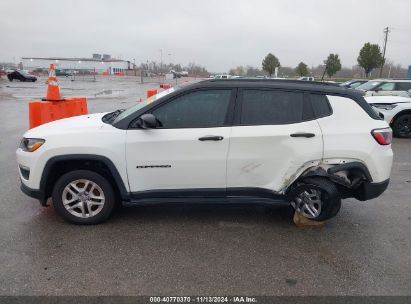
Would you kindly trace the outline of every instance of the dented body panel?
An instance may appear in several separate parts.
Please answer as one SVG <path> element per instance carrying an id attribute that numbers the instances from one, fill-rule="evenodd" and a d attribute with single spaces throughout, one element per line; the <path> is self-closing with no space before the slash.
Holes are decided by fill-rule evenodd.
<path id="1" fill-rule="evenodd" d="M 291 183 L 297 172 L 301 172 L 311 166 L 317 165 L 322 158 L 323 152 L 323 143 L 321 131 L 317 122 L 313 120 L 296 124 L 278 125 L 239 126 L 232 128 L 227 161 L 227 187 L 255 187 L 268 189 L 277 192 L 283 191 L 284 185 Z M 300 137 L 292 137 L 289 135 L 301 132 L 307 132 L 316 135 L 310 138 Z"/>

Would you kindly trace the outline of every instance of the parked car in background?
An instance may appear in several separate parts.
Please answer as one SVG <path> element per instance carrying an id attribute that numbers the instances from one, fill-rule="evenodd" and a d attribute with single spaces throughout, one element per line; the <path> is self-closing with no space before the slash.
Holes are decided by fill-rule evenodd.
<path id="1" fill-rule="evenodd" d="M 353 79 L 351 80 L 350 80 L 340 84 L 341 87 L 344 87 L 354 89 L 358 87 L 363 84 L 368 82 L 368 80 L 358 79 Z"/>
<path id="2" fill-rule="evenodd" d="M 388 186 L 393 156 L 391 145 L 392 131 L 364 99 L 360 92 L 322 83 L 285 80 L 227 79 L 201 81 L 171 92 L 151 102 L 142 102 L 126 110 L 86 115 L 58 120 L 26 131 L 16 154 L 23 192 L 39 200 L 44 206 L 51 196 L 56 211 L 67 221 L 79 224 L 94 224 L 107 220 L 116 204 L 136 205 L 183 203 L 265 204 L 269 205 L 288 204 L 304 217 L 318 221 L 329 219 L 337 215 L 343 198 L 353 197 L 363 201 L 378 197 Z"/>
<path id="3" fill-rule="evenodd" d="M 377 80 L 372 80 L 357 87 L 356 90 L 361 90 L 365 92 L 366 96 L 398 96 L 406 92 L 411 89 L 411 79 L 375 79 Z"/>
<path id="4" fill-rule="evenodd" d="M 59 69 L 55 69 L 56 76 L 62 76 L 69 77 L 70 75 L 67 71 Z"/>
<path id="5" fill-rule="evenodd" d="M 391 96 L 370 96 L 365 98 L 367 102 L 375 108 L 379 112 L 384 115 L 384 120 L 387 121 L 393 130 L 394 136 L 402 138 L 411 138 L 411 97 Z"/>
<path id="6" fill-rule="evenodd" d="M 216 75 L 215 74 L 214 79 L 230 79 L 232 76 L 228 74 L 222 74 L 220 75 Z"/>
<path id="7" fill-rule="evenodd" d="M 315 80 L 314 77 L 306 76 L 304 76 L 299 78 L 296 80 L 307 81 L 313 81 Z"/>
<path id="8" fill-rule="evenodd" d="M 7 74 L 7 79 L 8 77 L 9 81 L 18 80 L 22 82 L 33 82 L 37 81 L 37 77 L 31 75 L 24 71 L 20 70 L 16 70 Z"/>

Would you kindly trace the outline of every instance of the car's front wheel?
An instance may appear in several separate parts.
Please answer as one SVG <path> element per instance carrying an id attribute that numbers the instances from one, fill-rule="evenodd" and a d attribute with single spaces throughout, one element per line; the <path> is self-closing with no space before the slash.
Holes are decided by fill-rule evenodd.
<path id="1" fill-rule="evenodd" d="M 339 191 L 334 183 L 325 178 L 316 178 L 314 177 L 305 179 L 297 184 L 288 194 L 290 202 L 296 212 L 297 212 L 309 219 L 317 221 L 323 221 L 336 216 L 340 210 L 341 204 L 341 199 Z"/>
<path id="2" fill-rule="evenodd" d="M 411 138 L 411 114 L 405 114 L 403 115 L 402 115 L 396 119 L 395 120 L 392 126 L 393 126 L 393 131 L 395 136 L 401 138 Z"/>
<path id="3" fill-rule="evenodd" d="M 116 201 L 114 190 L 108 180 L 101 175 L 95 172 L 87 170 L 76 170 L 67 173 L 60 177 L 54 186 L 52 196 L 54 208 L 66 221 L 77 224 L 97 224 L 106 220 L 111 214 L 115 205 Z"/>

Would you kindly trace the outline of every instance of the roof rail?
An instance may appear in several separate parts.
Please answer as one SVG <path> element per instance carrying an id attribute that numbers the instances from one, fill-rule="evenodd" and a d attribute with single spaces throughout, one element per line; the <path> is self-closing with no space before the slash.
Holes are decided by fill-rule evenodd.
<path id="1" fill-rule="evenodd" d="M 308 85 L 320 85 L 335 86 L 339 86 L 339 84 L 335 83 L 316 81 L 307 81 L 292 79 L 270 79 L 250 78 L 232 78 L 228 79 L 210 79 L 205 81 L 214 82 L 237 82 L 235 81 L 244 82 L 279 82 L 292 83 Z"/>

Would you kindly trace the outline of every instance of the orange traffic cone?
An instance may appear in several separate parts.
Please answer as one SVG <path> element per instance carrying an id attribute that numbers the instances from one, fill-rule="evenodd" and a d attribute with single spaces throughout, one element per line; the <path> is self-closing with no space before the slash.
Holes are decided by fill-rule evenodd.
<path id="1" fill-rule="evenodd" d="M 54 64 L 50 64 L 50 68 L 49 77 L 47 83 L 48 87 L 47 90 L 47 94 L 46 98 L 43 99 L 43 101 L 63 101 L 62 96 L 61 98 L 59 87 L 56 76 Z"/>

